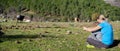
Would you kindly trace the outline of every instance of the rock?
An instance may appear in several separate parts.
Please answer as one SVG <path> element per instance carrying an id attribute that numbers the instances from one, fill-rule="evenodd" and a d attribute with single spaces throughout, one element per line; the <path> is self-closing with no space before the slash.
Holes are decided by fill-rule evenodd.
<path id="1" fill-rule="evenodd" d="M 69 39 L 64 39 L 66 41 Z"/>
<path id="2" fill-rule="evenodd" d="M 65 41 L 61 41 L 64 43 L 65 43 Z"/>
<path id="3" fill-rule="evenodd" d="M 33 30 L 35 30 L 35 28 L 30 29 Z"/>
<path id="4" fill-rule="evenodd" d="M 19 24 L 17 27 L 21 27 Z"/>
<path id="5" fill-rule="evenodd" d="M 28 28 L 24 27 L 24 31 L 25 30 Z"/>
<path id="6" fill-rule="evenodd" d="M 28 26 L 30 28 L 33 26 Z"/>
<path id="7" fill-rule="evenodd" d="M 34 41 L 31 39 L 27 39 L 27 41 L 32 42 L 30 41 Z"/>
<path id="8" fill-rule="evenodd" d="M 62 48 L 62 46 L 58 46 L 61 48 Z"/>
<path id="9" fill-rule="evenodd" d="M 16 44 L 21 44 L 21 42 L 19 41 L 15 41 Z"/>
<path id="10" fill-rule="evenodd" d="M 0 42 L 4 42 L 2 41 L 0 40 Z"/>
<path id="11" fill-rule="evenodd" d="M 14 25 L 10 26 L 13 27 L 17 27 Z"/>
<path id="12" fill-rule="evenodd" d="M 45 35 L 41 35 L 41 37 L 47 37 Z"/>
<path id="13" fill-rule="evenodd" d="M 0 31 L 0 36 L 3 36 L 4 34 L 4 32 Z"/>
<path id="14" fill-rule="evenodd" d="M 5 29 L 9 29 L 9 27 L 7 26 L 4 27 Z"/>
<path id="15" fill-rule="evenodd" d="M 116 36 L 115 39 L 119 39 L 120 38 Z"/>
<path id="16" fill-rule="evenodd" d="M 50 33 L 48 31 L 44 31 L 44 33 Z"/>
<path id="17" fill-rule="evenodd" d="M 2 30 L 2 27 L 0 27 L 0 30 Z"/>
<path id="18" fill-rule="evenodd" d="M 44 44 L 39 44 L 41 46 Z"/>
<path id="19" fill-rule="evenodd" d="M 78 32 L 74 33 L 77 35 L 80 33 Z"/>
<path id="20" fill-rule="evenodd" d="M 49 49 L 47 49 L 47 51 L 52 51 Z"/>
<path id="21" fill-rule="evenodd" d="M 15 29 L 19 29 L 17 26 Z"/>
<path id="22" fill-rule="evenodd" d="M 71 31 L 67 31 L 66 34 L 72 34 L 72 32 Z"/>
<path id="23" fill-rule="evenodd" d="M 120 42 L 118 45 L 119 49 L 120 47 Z"/>
<path id="24" fill-rule="evenodd" d="M 40 28 L 40 26 L 38 25 L 36 25 L 36 28 Z"/>
<path id="25" fill-rule="evenodd" d="M 59 29 L 57 29 L 57 32 L 62 31 Z"/>
<path id="26" fill-rule="evenodd" d="M 79 46 L 80 46 L 80 43 L 79 42 L 75 43 Z"/>
<path id="27" fill-rule="evenodd" d="M 23 22 L 24 22 L 28 23 L 32 21 L 28 19 L 24 19 Z"/>
<path id="28" fill-rule="evenodd" d="M 39 33 L 39 37 L 42 37 L 42 33 Z"/>
<path id="29" fill-rule="evenodd" d="M 42 33 L 39 33 L 39 35 L 42 35 Z"/>
<path id="30" fill-rule="evenodd" d="M 6 28 L 11 29 L 14 27 L 11 26 Z"/>
<path id="31" fill-rule="evenodd" d="M 4 21 L 3 19 L 3 22 L 7 22 L 6 18 Z"/>

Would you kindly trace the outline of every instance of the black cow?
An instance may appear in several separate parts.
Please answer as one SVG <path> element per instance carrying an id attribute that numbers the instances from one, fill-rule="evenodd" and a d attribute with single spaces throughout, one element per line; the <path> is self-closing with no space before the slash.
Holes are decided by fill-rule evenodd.
<path id="1" fill-rule="evenodd" d="M 17 15 L 17 22 L 20 21 L 20 22 L 24 20 L 25 16 L 21 15 Z"/>

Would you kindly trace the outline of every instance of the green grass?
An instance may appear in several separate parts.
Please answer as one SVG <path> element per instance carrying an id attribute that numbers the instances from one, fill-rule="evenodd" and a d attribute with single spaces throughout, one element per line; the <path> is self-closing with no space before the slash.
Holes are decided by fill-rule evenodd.
<path id="1" fill-rule="evenodd" d="M 116 47 L 111 48 L 107 49 L 97 49 L 99 48 L 92 49 L 86 48 L 86 40 L 88 36 L 90 33 L 91 32 L 87 32 L 82 30 L 82 26 L 86 26 L 85 25 L 89 26 L 92 24 L 90 23 L 82 23 L 66 22 L 40 22 L 24 23 L 19 23 L 16 25 L 15 22 L 6 22 L 8 23 L 3 22 L 5 23 L 0 23 L 3 28 L 2 32 L 4 32 L 4 35 L 2 36 L 0 36 L 0 40 L 3 42 L 0 42 L 0 51 L 119 51 L 120 49 L 120 48 L 116 46 Z M 114 28 L 114 31 L 115 39 L 118 39 L 119 41 L 120 33 L 120 22 L 116 23 L 118 22 L 111 22 Z M 4 28 L 7 27 L 13 26 L 12 25 L 18 26 L 18 25 L 22 27 L 23 28 L 18 27 L 18 29 L 14 28 L 10 29 L 11 28 Z M 28 26 L 32 26 L 32 29 L 28 28 L 26 28 L 26 29 L 21 26 L 27 27 Z M 73 33 L 69 34 L 65 34 L 68 32 L 66 31 L 70 31 Z M 36 25 L 39 25 L 40 27 L 41 28 L 36 28 Z"/>

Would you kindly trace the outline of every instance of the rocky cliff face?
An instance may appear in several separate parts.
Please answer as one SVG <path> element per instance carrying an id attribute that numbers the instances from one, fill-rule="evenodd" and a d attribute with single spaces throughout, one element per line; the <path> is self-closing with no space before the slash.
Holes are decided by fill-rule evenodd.
<path id="1" fill-rule="evenodd" d="M 104 0 L 105 2 L 111 4 L 111 5 L 120 7 L 120 0 Z"/>

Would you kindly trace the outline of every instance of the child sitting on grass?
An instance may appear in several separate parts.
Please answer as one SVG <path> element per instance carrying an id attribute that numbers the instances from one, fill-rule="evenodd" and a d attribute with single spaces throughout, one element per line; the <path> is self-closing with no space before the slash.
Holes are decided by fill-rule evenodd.
<path id="1" fill-rule="evenodd" d="M 93 47 L 102 48 L 107 48 L 111 45 L 113 44 L 113 30 L 112 25 L 107 22 L 104 16 L 105 15 L 99 15 L 96 19 L 98 23 L 99 21 L 99 23 L 96 27 L 92 28 L 83 27 L 83 30 L 85 30 L 93 33 L 88 37 L 87 42 L 90 43 L 86 46 L 89 48 L 95 48 Z"/>

